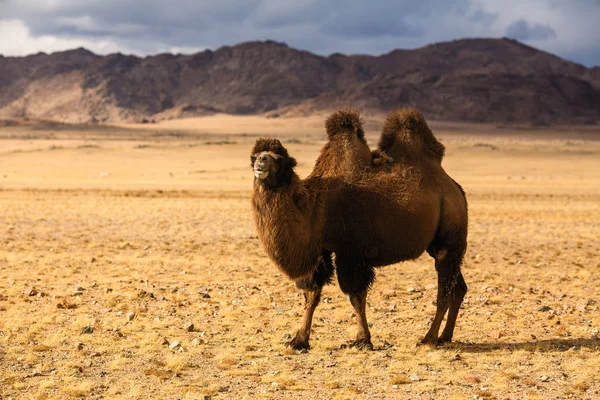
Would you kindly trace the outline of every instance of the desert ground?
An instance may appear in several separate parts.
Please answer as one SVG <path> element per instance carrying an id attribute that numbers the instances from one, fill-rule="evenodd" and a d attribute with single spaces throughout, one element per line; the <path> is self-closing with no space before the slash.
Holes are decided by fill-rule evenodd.
<path id="1" fill-rule="evenodd" d="M 0 127 L 0 399 L 258 399 L 395 399 L 515 399 L 600 398 L 600 336 L 600 127 L 530 128 L 433 123 L 434 133 L 447 146 L 444 169 L 466 189 L 470 212 L 469 246 L 462 270 L 469 288 L 452 343 L 441 347 L 417 346 L 434 315 L 436 273 L 430 256 L 378 269 L 368 301 L 368 314 L 375 349 L 367 352 L 345 347 L 357 332 L 350 303 L 336 285 L 327 286 L 315 317 L 310 350 L 304 354 L 284 346 L 299 325 L 304 302 L 301 292 L 275 268 L 262 250 L 253 222 L 250 205 L 253 177 L 248 156 L 257 136 L 279 137 L 299 163 L 298 174 L 307 176 L 325 139 L 322 116 L 292 119 L 216 116 L 156 124 L 111 126 L 18 125 Z M 367 138 L 373 147 L 378 140 L 379 119 L 367 117 Z"/>

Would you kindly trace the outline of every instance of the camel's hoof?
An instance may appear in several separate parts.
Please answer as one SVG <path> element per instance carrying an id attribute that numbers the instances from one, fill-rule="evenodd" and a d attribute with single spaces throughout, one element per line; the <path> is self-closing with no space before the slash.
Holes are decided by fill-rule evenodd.
<path id="1" fill-rule="evenodd" d="M 452 338 L 447 338 L 443 336 L 437 340 L 437 345 L 441 345 L 448 344 L 452 342 Z"/>
<path id="2" fill-rule="evenodd" d="M 360 350 L 373 350 L 373 345 L 370 340 L 371 339 L 362 338 L 354 341 L 350 344 L 350 347 L 354 347 L 359 349 Z"/>
<path id="3" fill-rule="evenodd" d="M 417 346 L 426 345 L 430 345 L 434 346 L 438 345 L 440 339 L 427 336 L 426 335 L 417 345 Z"/>
<path id="4" fill-rule="evenodd" d="M 300 337 L 297 334 L 291 341 L 287 343 L 287 347 L 288 346 L 296 350 L 307 350 L 310 348 L 308 340 Z"/>

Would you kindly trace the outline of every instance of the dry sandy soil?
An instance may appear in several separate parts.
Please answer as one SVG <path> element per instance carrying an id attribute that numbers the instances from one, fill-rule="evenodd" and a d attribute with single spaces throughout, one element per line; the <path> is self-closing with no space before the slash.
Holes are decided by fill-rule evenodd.
<path id="1" fill-rule="evenodd" d="M 470 207 L 469 246 L 463 272 L 470 289 L 458 321 L 454 344 L 438 348 L 416 346 L 433 318 L 436 276 L 432 260 L 425 255 L 416 260 L 382 268 L 369 298 L 368 311 L 375 351 L 342 348 L 353 338 L 356 330 L 350 304 L 335 285 L 328 286 L 316 314 L 311 350 L 303 355 L 284 346 L 299 324 L 303 305 L 301 293 L 270 262 L 260 246 L 252 220 L 249 200 L 253 180 L 249 164 L 249 151 L 258 133 L 280 137 L 299 162 L 299 174 L 307 175 L 325 139 L 321 117 L 310 121 L 251 119 L 218 117 L 133 127 L 69 128 L 62 126 L 0 128 L 0 399 L 124 398 L 215 399 L 296 398 L 324 399 L 335 398 L 471 398 L 599 398 L 600 354 L 600 144 L 598 128 L 537 131 L 499 129 L 493 126 L 433 125 L 447 148 L 444 168 L 466 188 Z M 376 121 L 368 122 L 370 143 L 377 141 Z"/>

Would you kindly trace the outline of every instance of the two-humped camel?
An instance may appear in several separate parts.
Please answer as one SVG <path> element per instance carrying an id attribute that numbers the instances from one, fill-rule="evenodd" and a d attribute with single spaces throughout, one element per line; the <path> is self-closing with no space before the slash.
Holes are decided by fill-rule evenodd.
<path id="1" fill-rule="evenodd" d="M 252 203 L 258 233 L 268 255 L 286 275 L 295 280 L 298 288 L 303 289 L 306 302 L 302 325 L 290 343 L 294 349 L 308 348 L 313 313 L 319 303 L 322 287 L 331 282 L 335 269 L 341 290 L 348 295 L 357 315 L 358 333 L 353 345 L 362 348 L 373 348 L 365 312 L 367 292 L 375 279 L 375 268 L 416 258 L 426 251 L 434 258 L 438 277 L 437 310 L 430 329 L 421 342 L 432 344 L 451 341 L 459 309 L 467 290 L 460 268 L 467 245 L 467 203 L 463 190 L 441 167 L 445 147 L 436 140 L 420 112 L 413 109 L 402 109 L 388 114 L 377 150 L 371 152 L 365 140 L 361 119 L 355 110 L 337 111 L 326 120 L 326 129 L 329 140 L 322 149 L 313 172 L 302 181 L 293 170 L 296 162 L 277 139 L 258 139 L 252 151 L 251 161 L 255 176 Z M 438 338 L 438 332 L 447 310 L 448 314 L 444 330 Z"/>

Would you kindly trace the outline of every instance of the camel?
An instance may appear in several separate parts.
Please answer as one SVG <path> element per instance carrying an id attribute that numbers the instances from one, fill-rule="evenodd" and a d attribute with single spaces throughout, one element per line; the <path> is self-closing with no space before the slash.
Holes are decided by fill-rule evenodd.
<path id="1" fill-rule="evenodd" d="M 377 149 L 371 153 L 365 140 L 360 117 L 355 110 L 340 110 L 327 119 L 326 128 L 329 140 L 323 148 L 311 174 L 302 181 L 294 171 L 295 162 L 278 139 L 258 139 L 251 153 L 251 164 L 255 175 L 252 202 L 253 213 L 259 236 L 267 253 L 277 266 L 304 291 L 305 310 L 301 326 L 289 345 L 296 349 L 308 349 L 313 315 L 318 304 L 323 285 L 331 283 L 335 269 L 340 289 L 348 295 L 357 317 L 358 333 L 351 346 L 367 349 L 373 349 L 366 314 L 367 293 L 375 279 L 375 268 L 416 258 L 426 251 L 434 259 L 438 278 L 437 306 L 435 316 L 429 330 L 420 342 L 426 344 L 440 344 L 452 341 L 456 321 L 467 287 L 460 269 L 467 244 L 467 203 L 464 191 L 441 167 L 445 147 L 436 140 L 421 113 L 413 109 L 401 109 L 388 114 Z M 448 315 L 443 332 L 438 337 L 440 326 L 447 311 Z"/>

